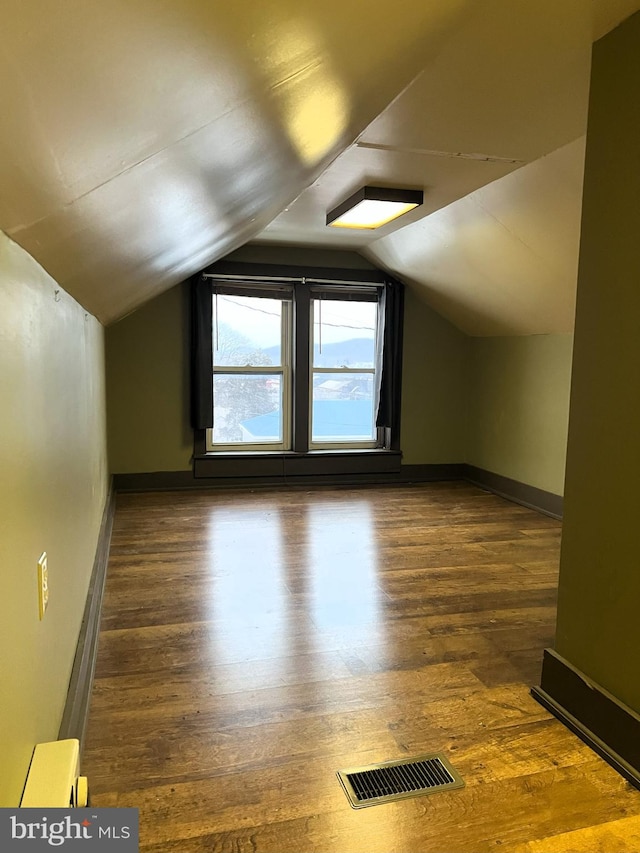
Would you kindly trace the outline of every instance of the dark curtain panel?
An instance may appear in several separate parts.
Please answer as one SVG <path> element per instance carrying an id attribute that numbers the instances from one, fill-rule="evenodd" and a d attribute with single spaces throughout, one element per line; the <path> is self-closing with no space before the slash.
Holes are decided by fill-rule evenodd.
<path id="1" fill-rule="evenodd" d="M 201 430 L 213 427 L 212 324 L 212 288 L 208 279 L 198 276 L 192 280 L 191 310 L 191 425 L 193 429 Z"/>
<path id="2" fill-rule="evenodd" d="M 381 308 L 384 318 L 382 374 L 381 378 L 379 402 L 376 419 L 376 426 L 391 430 L 392 449 L 399 448 L 399 439 L 401 395 L 402 346 L 404 287 L 400 281 L 390 280 L 385 283 L 381 303 Z"/>

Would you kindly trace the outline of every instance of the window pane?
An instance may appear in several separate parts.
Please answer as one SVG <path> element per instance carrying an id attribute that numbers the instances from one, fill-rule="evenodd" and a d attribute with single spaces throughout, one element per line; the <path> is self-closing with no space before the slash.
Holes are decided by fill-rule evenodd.
<path id="1" fill-rule="evenodd" d="M 281 365 L 282 300 L 253 297 L 233 296 L 213 294 L 213 366 L 225 365 L 230 366 L 254 366 Z"/>
<path id="2" fill-rule="evenodd" d="M 332 367 L 373 368 L 375 364 L 375 338 L 376 320 L 378 305 L 374 302 L 357 302 L 313 299 L 313 366 L 318 367 Z"/>
<path id="3" fill-rule="evenodd" d="M 341 374 L 314 373 L 313 382 L 312 423 L 312 441 L 316 443 L 337 442 L 372 441 L 376 438 L 373 413 L 373 397 L 374 375 L 357 373 Z"/>
<path id="4" fill-rule="evenodd" d="M 217 443 L 257 443 L 282 441 L 282 376 L 278 374 L 244 375 L 215 374 L 214 379 L 214 418 L 213 441 Z"/>

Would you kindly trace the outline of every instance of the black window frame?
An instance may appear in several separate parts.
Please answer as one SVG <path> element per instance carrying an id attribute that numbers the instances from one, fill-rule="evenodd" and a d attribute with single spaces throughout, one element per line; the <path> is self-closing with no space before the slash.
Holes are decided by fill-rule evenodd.
<path id="1" fill-rule="evenodd" d="M 400 415 L 402 362 L 403 285 L 380 270 L 345 269 L 231 262 L 221 261 L 204 270 L 192 279 L 192 426 L 194 430 L 193 474 L 195 478 L 265 478 L 276 481 L 296 476 L 349 475 L 398 473 L 400 466 Z M 213 407 L 212 296 L 214 282 L 231 286 L 234 282 L 243 287 L 292 286 L 296 288 L 293 310 L 294 363 L 293 368 L 293 418 L 291 450 L 206 450 L 206 430 L 212 425 Z M 334 290 L 343 293 L 374 287 L 380 290 L 379 310 L 384 312 L 382 384 L 377 424 L 382 447 L 309 449 L 310 387 L 310 338 L 312 334 L 311 303 L 312 292 Z"/>

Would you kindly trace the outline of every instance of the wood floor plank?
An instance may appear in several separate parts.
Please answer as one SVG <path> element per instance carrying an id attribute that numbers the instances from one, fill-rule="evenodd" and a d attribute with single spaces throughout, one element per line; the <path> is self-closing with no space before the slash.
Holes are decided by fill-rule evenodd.
<path id="1" fill-rule="evenodd" d="M 194 791 L 173 790 L 175 822 L 161 819 L 166 814 L 150 801 L 143 812 L 153 815 L 147 840 L 141 849 L 149 853 L 184 851 L 195 853 L 202 851 L 255 850 L 259 853 L 337 853 L 348 850 L 358 853 L 385 853 L 399 851 L 482 853 L 486 851 L 514 851 L 528 840 L 533 826 L 550 832 L 557 822 L 556 809 L 561 808 L 565 826 L 581 827 L 585 811 L 597 809 L 608 820 L 614 820 L 630 807 L 635 793 L 617 788 L 615 796 L 602 803 L 602 793 L 595 779 L 602 771 L 593 768 L 590 778 L 583 779 L 583 770 L 575 768 L 563 768 L 501 781 L 468 785 L 462 790 L 355 811 L 342 804 L 343 792 L 322 783 L 313 785 L 318 808 L 311 813 L 293 792 L 289 801 L 286 796 L 290 789 L 275 789 L 263 777 L 245 793 L 244 810 L 227 808 L 224 797 L 219 812 L 207 813 L 200 803 L 192 801 Z M 573 794 L 580 778 L 583 798 L 576 801 Z M 133 805 L 129 799 L 121 798 L 119 805 Z M 317 769 L 327 775 L 330 767 L 321 766 Z M 208 830 L 198 835 L 196 827 Z M 168 799 L 172 792 L 169 788 L 164 795 Z"/>
<path id="2" fill-rule="evenodd" d="M 530 842 L 523 847 L 518 853 L 570 853 L 622 853 L 631 849 L 640 850 L 640 816 L 635 816 L 624 818 Z"/>
<path id="3" fill-rule="evenodd" d="M 627 853 L 639 850 L 640 794 L 530 697 L 529 688 L 538 679 L 543 648 L 553 643 L 561 524 L 462 482 L 405 486 L 131 494 L 118 496 L 95 681 L 83 766 L 90 779 L 94 805 L 139 807 L 142 851 L 149 853 L 224 851 L 260 853 L 438 853 L 600 851 Z M 335 776 L 337 769 L 442 750 L 463 775 L 464 789 L 353 812 Z"/>

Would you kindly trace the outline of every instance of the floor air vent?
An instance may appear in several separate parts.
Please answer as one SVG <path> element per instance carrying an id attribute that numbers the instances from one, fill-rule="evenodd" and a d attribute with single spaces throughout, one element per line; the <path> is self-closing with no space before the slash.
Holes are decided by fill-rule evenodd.
<path id="1" fill-rule="evenodd" d="M 353 808 L 360 808 L 396 800 L 464 787 L 464 782 L 442 754 L 432 754 L 410 759 L 391 761 L 379 764 L 339 771 L 337 775 Z"/>

